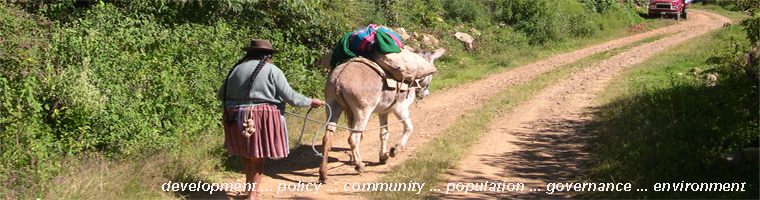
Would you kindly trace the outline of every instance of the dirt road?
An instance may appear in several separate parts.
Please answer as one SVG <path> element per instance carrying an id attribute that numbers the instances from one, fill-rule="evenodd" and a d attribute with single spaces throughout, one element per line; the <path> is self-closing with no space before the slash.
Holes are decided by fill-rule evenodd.
<path id="1" fill-rule="evenodd" d="M 466 194 L 462 192 L 446 194 L 442 191 L 433 193 L 432 198 L 556 198 L 567 197 L 567 192 L 546 193 L 546 183 L 572 181 L 575 175 L 582 170 L 581 162 L 591 157 L 580 149 L 587 138 L 582 129 L 588 118 L 583 116 L 587 107 L 593 106 L 593 98 L 621 69 L 643 61 L 661 51 L 730 22 L 727 18 L 707 12 L 691 11 L 690 19 L 675 25 L 611 41 L 560 55 L 454 88 L 436 92 L 422 101 L 412 117 L 415 131 L 407 144 L 405 151 L 389 160 L 385 166 L 378 163 L 379 141 L 379 131 L 366 133 L 361 145 L 363 158 L 367 163 L 366 172 L 358 176 L 349 160 L 348 131 L 337 131 L 330 161 L 330 182 L 320 186 L 319 191 L 290 191 L 278 192 L 278 186 L 301 183 L 316 183 L 320 158 L 313 155 L 312 150 L 294 152 L 289 158 L 267 163 L 260 198 L 267 199 L 293 198 L 306 199 L 356 199 L 358 193 L 344 191 L 344 184 L 351 183 L 373 182 L 412 155 L 417 148 L 423 145 L 452 125 L 457 118 L 470 111 L 481 107 L 485 99 L 511 86 L 520 84 L 558 67 L 584 58 L 590 55 L 610 50 L 654 36 L 671 33 L 675 35 L 635 47 L 574 74 L 569 78 L 538 92 L 532 99 L 491 123 L 489 131 L 461 162 L 458 168 L 449 172 L 449 183 L 468 183 L 501 181 L 525 184 L 526 192 L 479 192 Z M 236 192 L 217 192 L 212 195 L 206 194 L 193 194 L 190 198 L 209 199 L 244 198 Z M 403 131 L 401 125 L 390 127 L 391 137 L 388 145 L 393 146 Z M 223 182 L 240 183 L 245 181 L 243 173 L 225 177 Z M 378 127 L 377 121 L 374 117 L 366 127 Z M 425 186 L 445 190 L 446 184 L 436 186 Z M 530 189 L 541 189 L 541 191 L 527 191 Z"/>

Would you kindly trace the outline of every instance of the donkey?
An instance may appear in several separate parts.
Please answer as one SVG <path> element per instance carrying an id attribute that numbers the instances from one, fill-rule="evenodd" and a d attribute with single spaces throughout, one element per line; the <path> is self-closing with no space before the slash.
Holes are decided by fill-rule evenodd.
<path id="1" fill-rule="evenodd" d="M 388 124 L 388 114 L 392 113 L 399 119 L 403 119 L 404 133 L 400 141 L 388 153 L 386 148 L 389 135 L 387 128 L 380 129 L 381 148 L 380 153 L 380 163 L 385 164 L 386 160 L 401 152 L 413 130 L 412 121 L 408 119 L 410 106 L 418 96 L 422 98 L 429 94 L 427 89 L 432 79 L 432 75 L 428 75 L 419 81 L 420 88 L 412 90 L 401 91 L 390 88 L 384 84 L 384 78 L 369 66 L 361 62 L 348 62 L 337 67 L 330 72 L 325 88 L 325 99 L 333 115 L 329 123 L 328 129 L 323 139 L 323 149 L 324 157 L 320 166 L 319 175 L 320 182 L 325 183 L 327 179 L 327 165 L 328 155 L 331 149 L 334 131 L 341 114 L 344 110 L 350 128 L 357 130 L 364 130 L 371 114 L 378 113 L 381 127 Z M 360 156 L 359 145 L 362 138 L 362 132 L 353 131 L 347 140 L 351 148 L 356 171 L 360 173 L 364 172 L 364 164 Z M 407 49 L 421 56 L 431 63 L 445 53 L 446 49 L 440 49 L 433 51 Z"/>

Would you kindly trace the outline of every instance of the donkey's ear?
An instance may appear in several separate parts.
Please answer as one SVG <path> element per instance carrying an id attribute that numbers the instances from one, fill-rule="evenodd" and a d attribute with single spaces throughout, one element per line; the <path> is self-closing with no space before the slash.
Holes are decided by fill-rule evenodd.
<path id="1" fill-rule="evenodd" d="M 442 56 L 446 51 L 445 47 L 440 49 L 435 50 L 431 53 L 430 57 L 433 61 L 434 60 Z"/>
<path id="2" fill-rule="evenodd" d="M 411 52 L 415 52 L 415 49 L 412 47 L 408 45 L 404 45 L 403 48 L 403 49 L 407 50 Z"/>
<path id="3" fill-rule="evenodd" d="M 323 66 L 325 69 L 330 70 L 333 68 L 330 65 L 331 60 L 332 58 L 333 52 L 331 51 L 327 53 L 323 56 L 323 57 L 318 60 L 317 59 L 317 64 Z"/>

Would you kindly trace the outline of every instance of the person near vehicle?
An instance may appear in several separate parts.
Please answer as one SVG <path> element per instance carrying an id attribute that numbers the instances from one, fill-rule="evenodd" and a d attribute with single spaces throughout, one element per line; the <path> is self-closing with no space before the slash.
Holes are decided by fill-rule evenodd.
<path id="1" fill-rule="evenodd" d="M 247 182 L 256 188 L 248 193 L 248 199 L 255 199 L 263 174 L 265 158 L 285 158 L 289 153 L 289 147 L 283 114 L 285 103 L 298 107 L 305 107 L 310 106 L 315 108 L 324 105 L 322 100 L 308 98 L 292 89 L 281 70 L 276 66 L 272 64 L 272 56 L 281 52 L 273 48 L 269 40 L 261 40 L 253 39 L 249 46 L 241 48 L 247 54 L 232 67 L 217 94 L 218 99 L 222 101 L 223 109 L 223 124 L 225 135 L 225 146 L 230 154 L 241 156 Z"/>

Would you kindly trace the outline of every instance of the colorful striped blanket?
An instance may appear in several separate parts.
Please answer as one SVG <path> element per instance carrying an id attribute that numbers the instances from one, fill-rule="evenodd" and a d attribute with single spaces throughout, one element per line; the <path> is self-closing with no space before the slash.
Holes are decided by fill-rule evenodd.
<path id="1" fill-rule="evenodd" d="M 403 46 L 400 36 L 390 30 L 380 27 L 375 24 L 371 24 L 365 28 L 354 31 L 343 36 L 334 49 L 330 65 L 333 68 L 345 61 L 358 56 L 368 57 L 376 52 L 381 54 L 394 53 L 400 53 Z"/>

